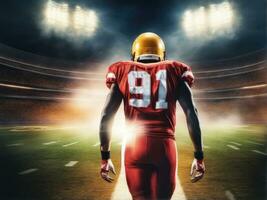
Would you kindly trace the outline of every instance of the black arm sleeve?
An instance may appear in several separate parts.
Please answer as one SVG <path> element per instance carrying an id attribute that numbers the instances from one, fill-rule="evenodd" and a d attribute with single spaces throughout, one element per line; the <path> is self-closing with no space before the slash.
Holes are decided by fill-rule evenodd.
<path id="1" fill-rule="evenodd" d="M 177 98 L 185 114 L 188 128 L 190 136 L 194 146 L 195 150 L 195 152 L 202 152 L 202 139 L 197 110 L 194 104 L 190 87 L 188 85 L 185 81 L 181 81 L 179 84 L 178 93 Z"/>
<path id="2" fill-rule="evenodd" d="M 114 117 L 121 103 L 122 99 L 122 95 L 117 84 L 112 84 L 110 91 L 106 99 L 106 101 L 104 107 L 102 111 L 100 125 L 99 138 L 100 136 L 101 151 L 109 151 L 110 149 L 111 130 Z"/>

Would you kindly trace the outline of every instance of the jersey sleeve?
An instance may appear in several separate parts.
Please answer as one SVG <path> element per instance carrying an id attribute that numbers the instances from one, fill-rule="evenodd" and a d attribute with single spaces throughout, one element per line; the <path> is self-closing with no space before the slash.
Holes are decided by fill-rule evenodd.
<path id="1" fill-rule="evenodd" d="M 190 66 L 187 65 L 183 63 L 175 63 L 175 64 L 178 69 L 178 75 L 180 76 L 181 80 L 183 80 L 187 82 L 190 87 L 192 87 L 194 83 L 194 81 L 195 79 Z"/>
<path id="2" fill-rule="evenodd" d="M 191 69 L 192 68 L 184 64 L 182 64 L 182 74 L 181 76 L 182 80 L 186 81 L 190 87 L 192 87 L 194 83 L 194 79 L 195 79 Z"/>
<path id="3" fill-rule="evenodd" d="M 117 83 L 118 71 L 118 65 L 119 64 L 115 63 L 110 66 L 108 68 L 106 76 L 106 85 L 109 89 L 113 83 Z"/>

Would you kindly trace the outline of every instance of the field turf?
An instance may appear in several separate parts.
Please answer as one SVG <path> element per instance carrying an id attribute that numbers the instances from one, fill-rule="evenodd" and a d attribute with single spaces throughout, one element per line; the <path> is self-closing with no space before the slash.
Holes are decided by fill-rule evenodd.
<path id="1" fill-rule="evenodd" d="M 4 127 L 0 127 L 0 199 L 7 200 L 39 200 L 37 199 L 47 200 L 51 199 L 56 200 L 79 200 L 86 199 L 90 200 L 99 199 L 103 200 L 110 199 L 115 188 L 118 178 L 112 184 L 104 182 L 99 176 L 99 164 L 100 160 L 98 138 L 97 132 L 93 133 L 86 129 L 54 127 L 46 126 L 20 126 Z M 177 131 L 178 157 L 179 157 L 178 168 L 179 179 L 186 199 L 191 200 L 266 200 L 267 156 L 267 130 L 266 126 L 260 125 L 250 125 L 248 126 L 224 126 L 208 128 L 203 128 L 206 171 L 204 179 L 197 183 L 190 183 L 189 174 L 192 157 L 192 144 L 185 128 Z M 121 142 L 119 138 L 114 138 L 112 145 L 112 156 L 118 175 L 120 172 L 120 152 Z"/>

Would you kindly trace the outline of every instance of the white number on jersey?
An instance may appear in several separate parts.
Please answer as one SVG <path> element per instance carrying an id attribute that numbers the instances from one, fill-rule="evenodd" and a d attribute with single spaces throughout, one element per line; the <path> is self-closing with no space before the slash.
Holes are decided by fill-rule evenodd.
<path id="1" fill-rule="evenodd" d="M 151 78 L 150 74 L 145 71 L 130 71 L 128 75 L 128 81 L 130 94 L 141 94 L 142 98 L 141 99 L 135 98 L 130 98 L 129 103 L 131 106 L 136 107 L 148 107 L 151 101 Z M 159 81 L 158 100 L 156 103 L 156 109 L 166 109 L 168 108 L 168 104 L 166 101 L 167 89 L 167 85 L 166 81 L 167 79 L 167 75 L 166 70 L 159 70 L 156 74 L 156 80 L 158 80 Z M 136 82 L 137 78 L 142 80 L 142 85 L 140 86 L 136 86 Z"/>
<path id="2" fill-rule="evenodd" d="M 167 85 L 166 81 L 167 79 L 167 75 L 166 70 L 159 70 L 156 74 L 156 79 L 159 80 L 159 84 L 158 97 L 159 97 L 157 102 L 156 103 L 156 109 L 167 109 L 168 107 L 168 103 L 166 102 L 167 90 Z"/>

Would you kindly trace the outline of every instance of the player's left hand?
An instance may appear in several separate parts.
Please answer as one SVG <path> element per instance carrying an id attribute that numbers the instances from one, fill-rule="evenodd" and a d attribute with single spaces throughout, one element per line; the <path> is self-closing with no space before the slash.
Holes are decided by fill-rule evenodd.
<path id="1" fill-rule="evenodd" d="M 191 170 L 191 182 L 193 183 L 198 181 L 203 178 L 205 171 L 205 167 L 203 159 L 199 160 L 198 160 L 195 158 L 192 163 Z"/>
<path id="2" fill-rule="evenodd" d="M 106 181 L 109 182 L 113 182 L 114 180 L 113 178 L 109 176 L 109 172 L 111 171 L 115 176 L 116 174 L 115 169 L 113 164 L 111 160 L 112 159 L 107 159 L 109 160 L 102 160 L 101 163 L 101 169 L 100 173 L 102 178 Z"/>

